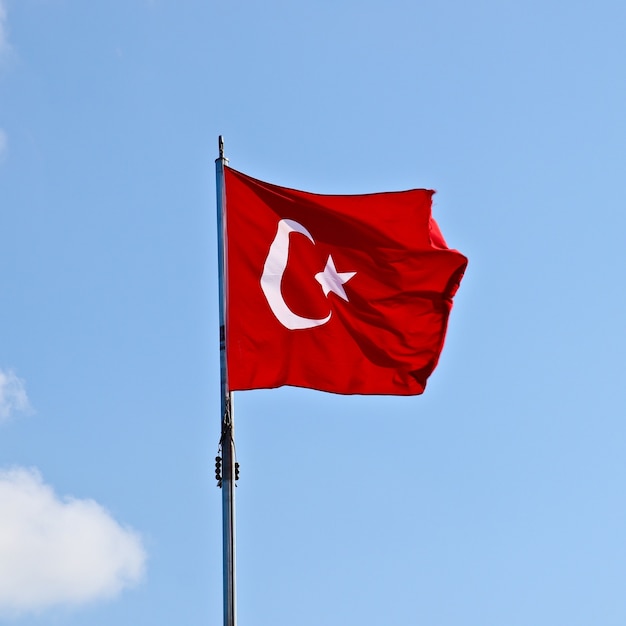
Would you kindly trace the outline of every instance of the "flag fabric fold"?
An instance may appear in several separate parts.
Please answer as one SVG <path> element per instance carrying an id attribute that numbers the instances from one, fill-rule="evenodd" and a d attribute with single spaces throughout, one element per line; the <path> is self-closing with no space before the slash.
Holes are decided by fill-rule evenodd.
<path id="1" fill-rule="evenodd" d="M 431 213 L 432 191 L 422 189 L 360 195 L 324 195 L 295 190 L 263 182 L 227 167 L 225 171 L 226 317 L 226 349 L 229 387 L 232 391 L 290 385 L 343 394 L 413 395 L 422 393 L 442 350 L 453 298 L 467 265 L 467 259 L 455 250 L 449 249 Z"/>

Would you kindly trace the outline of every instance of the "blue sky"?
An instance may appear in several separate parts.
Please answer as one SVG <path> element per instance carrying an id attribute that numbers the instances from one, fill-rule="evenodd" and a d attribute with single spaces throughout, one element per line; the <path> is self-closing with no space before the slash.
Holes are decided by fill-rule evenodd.
<path id="1" fill-rule="evenodd" d="M 212 470 L 219 437 L 219 391 L 214 162 L 221 133 L 232 167 L 273 183 L 323 193 L 359 193 L 421 187 L 436 188 L 434 213 L 449 244 L 469 256 L 469 268 L 455 300 L 445 351 L 423 397 L 344 397 L 298 389 L 246 392 L 235 396 L 237 451 L 242 476 L 237 489 L 239 623 L 279 626 L 426 624 L 430 626 L 623 625 L 626 620 L 626 470 L 624 293 L 626 172 L 625 4 L 617 1 L 439 2 L 264 2 L 1 0 L 0 5 L 0 551 L 0 622 L 22 626 L 221 624 L 221 505 Z"/>

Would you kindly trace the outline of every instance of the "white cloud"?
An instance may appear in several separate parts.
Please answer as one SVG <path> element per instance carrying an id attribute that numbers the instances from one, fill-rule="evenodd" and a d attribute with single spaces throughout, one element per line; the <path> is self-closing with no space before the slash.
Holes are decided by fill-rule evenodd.
<path id="1" fill-rule="evenodd" d="M 139 582 L 143 576 L 146 556 L 140 537 L 132 530 L 121 526 L 104 508 L 94 501 L 58 497 L 50 486 L 46 485 L 37 471 L 22 468 L 0 471 L 0 614 L 12 616 L 28 612 L 37 612 L 58 605 L 74 606 L 100 599 L 113 597 L 126 588 Z"/>
<path id="2" fill-rule="evenodd" d="M 0 370 L 0 422 L 8 419 L 17 413 L 22 412 L 28 412 L 30 409 L 30 404 L 25 389 L 24 381 L 17 377 L 12 370 Z M 2 132 L 0 129 L 0 157 L 2 150 Z"/>
<path id="3" fill-rule="evenodd" d="M 4 0 L 0 0 L 0 55 L 8 51 L 9 47 L 8 41 L 6 33 L 6 27 L 7 15 L 6 6 Z"/>

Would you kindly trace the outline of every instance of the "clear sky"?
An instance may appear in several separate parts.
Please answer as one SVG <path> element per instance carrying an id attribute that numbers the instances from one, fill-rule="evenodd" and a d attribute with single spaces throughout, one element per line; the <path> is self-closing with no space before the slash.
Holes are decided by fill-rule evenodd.
<path id="1" fill-rule="evenodd" d="M 446 346 L 423 397 L 347 397 L 290 388 L 236 394 L 237 455 L 242 468 L 237 494 L 239 624 L 246 625 L 615 626 L 626 624 L 626 473 L 625 296 L 626 4 L 619 0 L 464 1 L 174 2 L 170 0 L 0 0 L 0 622 L 20 626 L 221 625 L 221 503 L 212 472 L 220 434 L 214 165 L 220 133 L 232 167 L 269 182 L 321 193 L 357 193 L 424 187 L 436 189 L 434 213 L 449 244 L 470 257 L 468 271 L 455 300 Z"/>

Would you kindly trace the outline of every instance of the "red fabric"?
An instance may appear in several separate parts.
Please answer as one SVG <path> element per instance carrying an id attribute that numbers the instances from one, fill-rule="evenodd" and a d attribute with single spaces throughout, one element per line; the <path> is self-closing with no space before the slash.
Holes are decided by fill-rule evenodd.
<path id="1" fill-rule="evenodd" d="M 464 273 L 468 259 L 447 246 L 431 213 L 432 190 L 419 190 L 351 196 L 319 195 L 271 185 L 226 167 L 226 340 L 229 386 L 231 390 L 278 387 L 286 384 L 344 394 L 414 395 L 422 393 L 442 350 L 452 298 Z"/>

